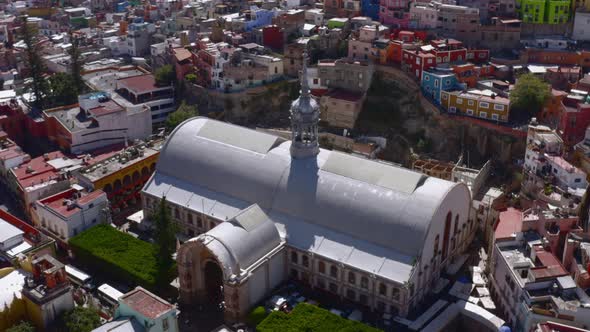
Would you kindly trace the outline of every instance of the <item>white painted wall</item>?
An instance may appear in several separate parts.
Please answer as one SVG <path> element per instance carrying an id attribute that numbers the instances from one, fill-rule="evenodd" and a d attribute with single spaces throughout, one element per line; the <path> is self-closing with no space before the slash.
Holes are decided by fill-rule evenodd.
<path id="1" fill-rule="evenodd" d="M 590 13 L 587 13 L 579 11 L 575 13 L 574 25 L 573 23 L 572 39 L 576 40 L 585 41 L 590 40 Z"/>
<path id="2" fill-rule="evenodd" d="M 41 223 L 41 227 L 49 230 L 53 233 L 60 235 L 66 240 L 95 225 L 105 221 L 101 211 L 107 207 L 108 201 L 106 194 L 104 194 L 92 202 L 92 208 L 89 204 L 85 205 L 76 204 L 81 208 L 81 210 L 66 218 L 64 218 L 45 206 L 38 202 L 36 202 L 36 209 L 32 210 L 37 214 L 37 219 Z"/>

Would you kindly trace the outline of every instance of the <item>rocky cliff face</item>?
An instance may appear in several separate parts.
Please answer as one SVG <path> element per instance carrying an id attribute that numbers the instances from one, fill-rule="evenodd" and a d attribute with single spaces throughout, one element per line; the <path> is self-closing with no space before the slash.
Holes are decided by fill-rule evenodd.
<path id="1" fill-rule="evenodd" d="M 191 102 L 199 105 L 199 109 L 201 113 L 213 112 L 218 113 L 217 117 L 222 118 L 230 122 L 247 126 L 280 127 L 289 127 L 289 110 L 291 102 L 297 98 L 299 87 L 298 79 L 282 81 L 270 84 L 266 86 L 256 87 L 242 92 L 226 93 L 205 89 L 193 84 L 187 89 L 186 98 L 189 98 Z"/>
<path id="2" fill-rule="evenodd" d="M 397 69 L 389 67 L 378 67 L 374 80 L 356 128 L 359 133 L 382 135 L 388 138 L 388 146 L 384 157 L 398 163 L 408 164 L 411 151 L 436 159 L 448 161 L 456 161 L 462 153 L 475 168 L 491 159 L 498 164 L 510 164 L 512 160 L 524 157 L 526 133 L 496 126 L 492 123 L 464 117 L 453 116 L 443 113 L 422 96 L 418 86 L 413 80 L 409 80 L 406 74 Z"/>
<path id="3" fill-rule="evenodd" d="M 436 159 L 447 161 L 456 161 L 462 153 L 473 167 L 477 167 L 491 159 L 498 165 L 509 165 L 513 159 L 519 159 L 524 157 L 526 133 L 515 131 L 480 120 L 445 114 L 423 97 L 417 83 L 400 70 L 392 67 L 376 66 L 376 71 L 364 105 L 353 134 L 360 135 L 383 136 L 389 140 L 383 158 L 409 167 L 410 153 L 415 152 Z M 247 90 L 243 92 L 227 94 L 204 89 L 192 84 L 185 93 L 189 100 L 199 105 L 202 114 L 208 111 L 215 111 L 218 117 L 237 124 L 270 128 L 289 128 L 289 105 L 298 95 L 299 85 L 297 80 L 293 79 Z"/>

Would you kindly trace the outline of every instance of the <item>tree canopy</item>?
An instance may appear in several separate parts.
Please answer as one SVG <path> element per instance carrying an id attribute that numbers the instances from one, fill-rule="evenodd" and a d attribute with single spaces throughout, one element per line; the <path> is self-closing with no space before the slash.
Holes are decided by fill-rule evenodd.
<path id="1" fill-rule="evenodd" d="M 26 66 L 28 73 L 32 80 L 30 87 L 30 89 L 35 99 L 33 103 L 34 106 L 39 109 L 43 109 L 45 105 L 45 101 L 49 88 L 47 82 L 43 76 L 45 72 L 45 67 L 39 51 L 39 47 L 37 33 L 37 29 L 33 26 L 27 23 L 26 18 L 25 17 L 22 32 L 22 39 L 26 46 L 25 54 Z"/>
<path id="2" fill-rule="evenodd" d="M 173 130 L 182 122 L 188 119 L 199 115 L 198 108 L 194 105 L 189 105 L 183 101 L 177 110 L 169 114 L 166 121 L 166 128 L 169 132 Z"/>
<path id="3" fill-rule="evenodd" d="M 165 196 L 160 201 L 158 208 L 153 217 L 154 221 L 154 226 L 155 252 L 158 263 L 158 273 L 156 282 L 160 286 L 166 286 L 164 285 L 168 280 L 169 272 L 174 263 L 172 255 L 176 252 L 176 226 L 173 222 L 170 207 L 168 206 Z"/>
<path id="4" fill-rule="evenodd" d="M 15 325 L 10 328 L 7 329 L 6 332 L 35 332 L 35 330 L 34 326 L 30 323 L 25 321 L 21 321 L 19 324 Z"/>
<path id="5" fill-rule="evenodd" d="M 519 111 L 523 111 L 527 113 L 531 116 L 535 116 L 539 112 L 550 97 L 550 86 L 532 74 L 524 74 L 519 77 L 513 90 L 510 94 L 511 108 Z"/>
<path id="6" fill-rule="evenodd" d="M 66 313 L 63 318 L 65 327 L 67 331 L 72 332 L 89 332 L 101 325 L 100 321 L 100 317 L 97 311 L 91 308 L 77 307 L 72 310 Z"/>
<path id="7" fill-rule="evenodd" d="M 51 98 L 47 101 L 46 106 L 51 107 L 55 107 L 74 104 L 77 102 L 79 90 L 73 76 L 69 74 L 65 73 L 56 73 L 50 77 L 48 81 L 50 89 L 49 95 Z"/>
<path id="8" fill-rule="evenodd" d="M 157 86 L 168 86 L 174 83 L 176 79 L 176 76 L 174 71 L 174 67 L 171 65 L 164 65 L 156 70 L 154 74 Z"/>
<path id="9" fill-rule="evenodd" d="M 68 52 L 70 56 L 70 73 L 73 84 L 74 83 L 73 87 L 76 91 L 76 93 L 80 93 L 84 92 L 84 82 L 81 75 L 82 70 L 81 53 L 79 46 L 79 38 L 70 33 L 70 40 L 72 45 Z"/>
<path id="10" fill-rule="evenodd" d="M 197 75 L 193 73 L 188 73 L 190 74 L 185 75 L 185 80 L 191 83 L 196 83 L 197 79 Z"/>

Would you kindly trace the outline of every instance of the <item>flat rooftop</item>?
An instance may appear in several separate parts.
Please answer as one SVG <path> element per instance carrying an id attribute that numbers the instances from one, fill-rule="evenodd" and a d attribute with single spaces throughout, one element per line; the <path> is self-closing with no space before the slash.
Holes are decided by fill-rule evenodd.
<path id="1" fill-rule="evenodd" d="M 153 146 L 149 147 L 146 143 L 137 147 L 136 146 L 121 150 L 117 153 L 115 153 L 110 157 L 92 165 L 81 171 L 81 175 L 93 182 L 108 176 L 120 170 L 131 166 L 159 153 L 164 142 L 163 140 L 154 142 Z"/>
<path id="2" fill-rule="evenodd" d="M 131 66 L 127 67 L 116 67 L 116 68 L 108 66 L 104 67 L 97 65 L 100 69 L 83 75 L 83 80 L 95 90 L 107 92 L 113 100 L 123 107 L 127 108 L 135 106 L 134 104 L 118 94 L 115 90 L 117 89 L 117 81 L 122 78 L 126 78 L 145 75 L 145 72 Z"/>
<path id="3" fill-rule="evenodd" d="M 119 298 L 120 302 L 125 304 L 134 310 L 146 317 L 152 319 L 154 319 L 167 312 L 175 308 L 173 305 L 142 288 L 139 287 L 134 290 L 126 294 Z"/>
<path id="4" fill-rule="evenodd" d="M 81 160 L 68 158 L 60 151 L 55 151 L 33 159 L 19 166 L 12 169 L 15 177 L 22 189 L 32 189 L 37 186 L 46 184 L 59 179 L 60 177 L 60 170 L 72 167 L 81 164 Z"/>
<path id="5" fill-rule="evenodd" d="M 62 108 L 44 111 L 48 115 L 46 116 L 52 117 L 59 121 L 64 128 L 71 132 L 83 131 L 89 129 L 98 128 L 99 124 L 95 121 L 98 117 L 125 111 L 119 104 L 112 100 L 108 100 L 107 102 L 102 103 L 97 107 L 89 110 L 87 115 L 78 105 L 70 108 Z"/>
<path id="6" fill-rule="evenodd" d="M 170 86 L 157 86 L 156 81 L 154 75 L 150 74 L 144 74 L 144 75 L 122 78 L 118 79 L 117 84 L 119 88 L 125 88 L 131 92 L 137 95 L 145 94 L 146 93 L 163 89 L 170 89 Z"/>
<path id="7" fill-rule="evenodd" d="M 7 221 L 3 220 L 5 219 L 0 218 L 0 243 L 2 243 L 8 240 L 17 236 L 25 234 L 24 233 L 24 232 Z"/>
<path id="8" fill-rule="evenodd" d="M 25 157 L 29 155 L 23 151 L 20 147 L 13 142 L 7 139 L 5 140 L 0 139 L 0 160 L 8 160 L 20 157 L 22 157 L 27 158 Z"/>
<path id="9" fill-rule="evenodd" d="M 500 213 L 499 216 L 498 222 L 495 229 L 495 236 L 496 240 L 501 239 L 506 239 L 515 237 L 517 233 L 522 230 L 523 218 L 523 212 L 514 208 L 510 207 L 507 210 Z"/>
<path id="10" fill-rule="evenodd" d="M 102 190 L 97 190 L 89 193 L 77 190 L 72 188 L 41 200 L 39 202 L 41 205 L 57 214 L 65 219 L 66 219 L 79 212 L 82 211 L 82 206 L 86 205 L 96 200 L 105 195 Z"/>

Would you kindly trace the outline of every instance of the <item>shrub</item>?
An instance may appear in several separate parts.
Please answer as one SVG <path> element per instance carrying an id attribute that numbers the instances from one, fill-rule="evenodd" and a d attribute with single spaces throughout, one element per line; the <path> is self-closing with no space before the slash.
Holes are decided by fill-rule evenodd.
<path id="1" fill-rule="evenodd" d="M 291 331 L 306 331 L 310 332 L 321 331 L 367 332 L 377 332 L 378 330 L 359 322 L 348 320 L 316 306 L 305 303 L 301 303 L 296 305 L 292 312 L 288 314 L 278 311 L 273 312 L 256 327 L 257 331 L 261 332 L 280 331 L 284 332 Z"/>
<path id="2" fill-rule="evenodd" d="M 248 314 L 247 320 L 248 324 L 253 325 L 251 326 L 256 326 L 262 322 L 268 315 L 265 308 L 262 306 L 258 306 Z"/>
<path id="3" fill-rule="evenodd" d="M 121 232 L 109 225 L 101 224 L 89 229 L 70 239 L 69 244 L 77 260 L 97 271 L 108 271 L 110 275 L 122 281 L 131 281 L 149 289 L 155 289 L 158 271 L 158 264 L 153 245 L 149 243 L 135 238 L 128 234 Z M 172 267 L 170 274 L 170 281 L 176 268 Z"/>
<path id="4" fill-rule="evenodd" d="M 80 307 L 76 307 L 71 311 L 67 312 L 63 317 L 63 322 L 68 332 L 89 332 L 101 325 L 100 324 L 100 317 L 97 311 L 93 309 L 89 308 Z"/>
<path id="5" fill-rule="evenodd" d="M 174 83 L 176 79 L 176 76 L 174 71 L 174 67 L 171 65 L 164 65 L 156 70 L 154 74 L 155 79 L 157 87 L 158 86 L 168 86 Z"/>
<path id="6" fill-rule="evenodd" d="M 30 322 L 22 321 L 20 323 L 11 327 L 6 330 L 6 332 L 35 332 L 35 328 L 34 327 Z"/>
<path id="7" fill-rule="evenodd" d="M 196 74 L 190 73 L 186 75 L 185 76 L 186 81 L 193 83 L 196 83 L 197 79 L 197 78 Z"/>

